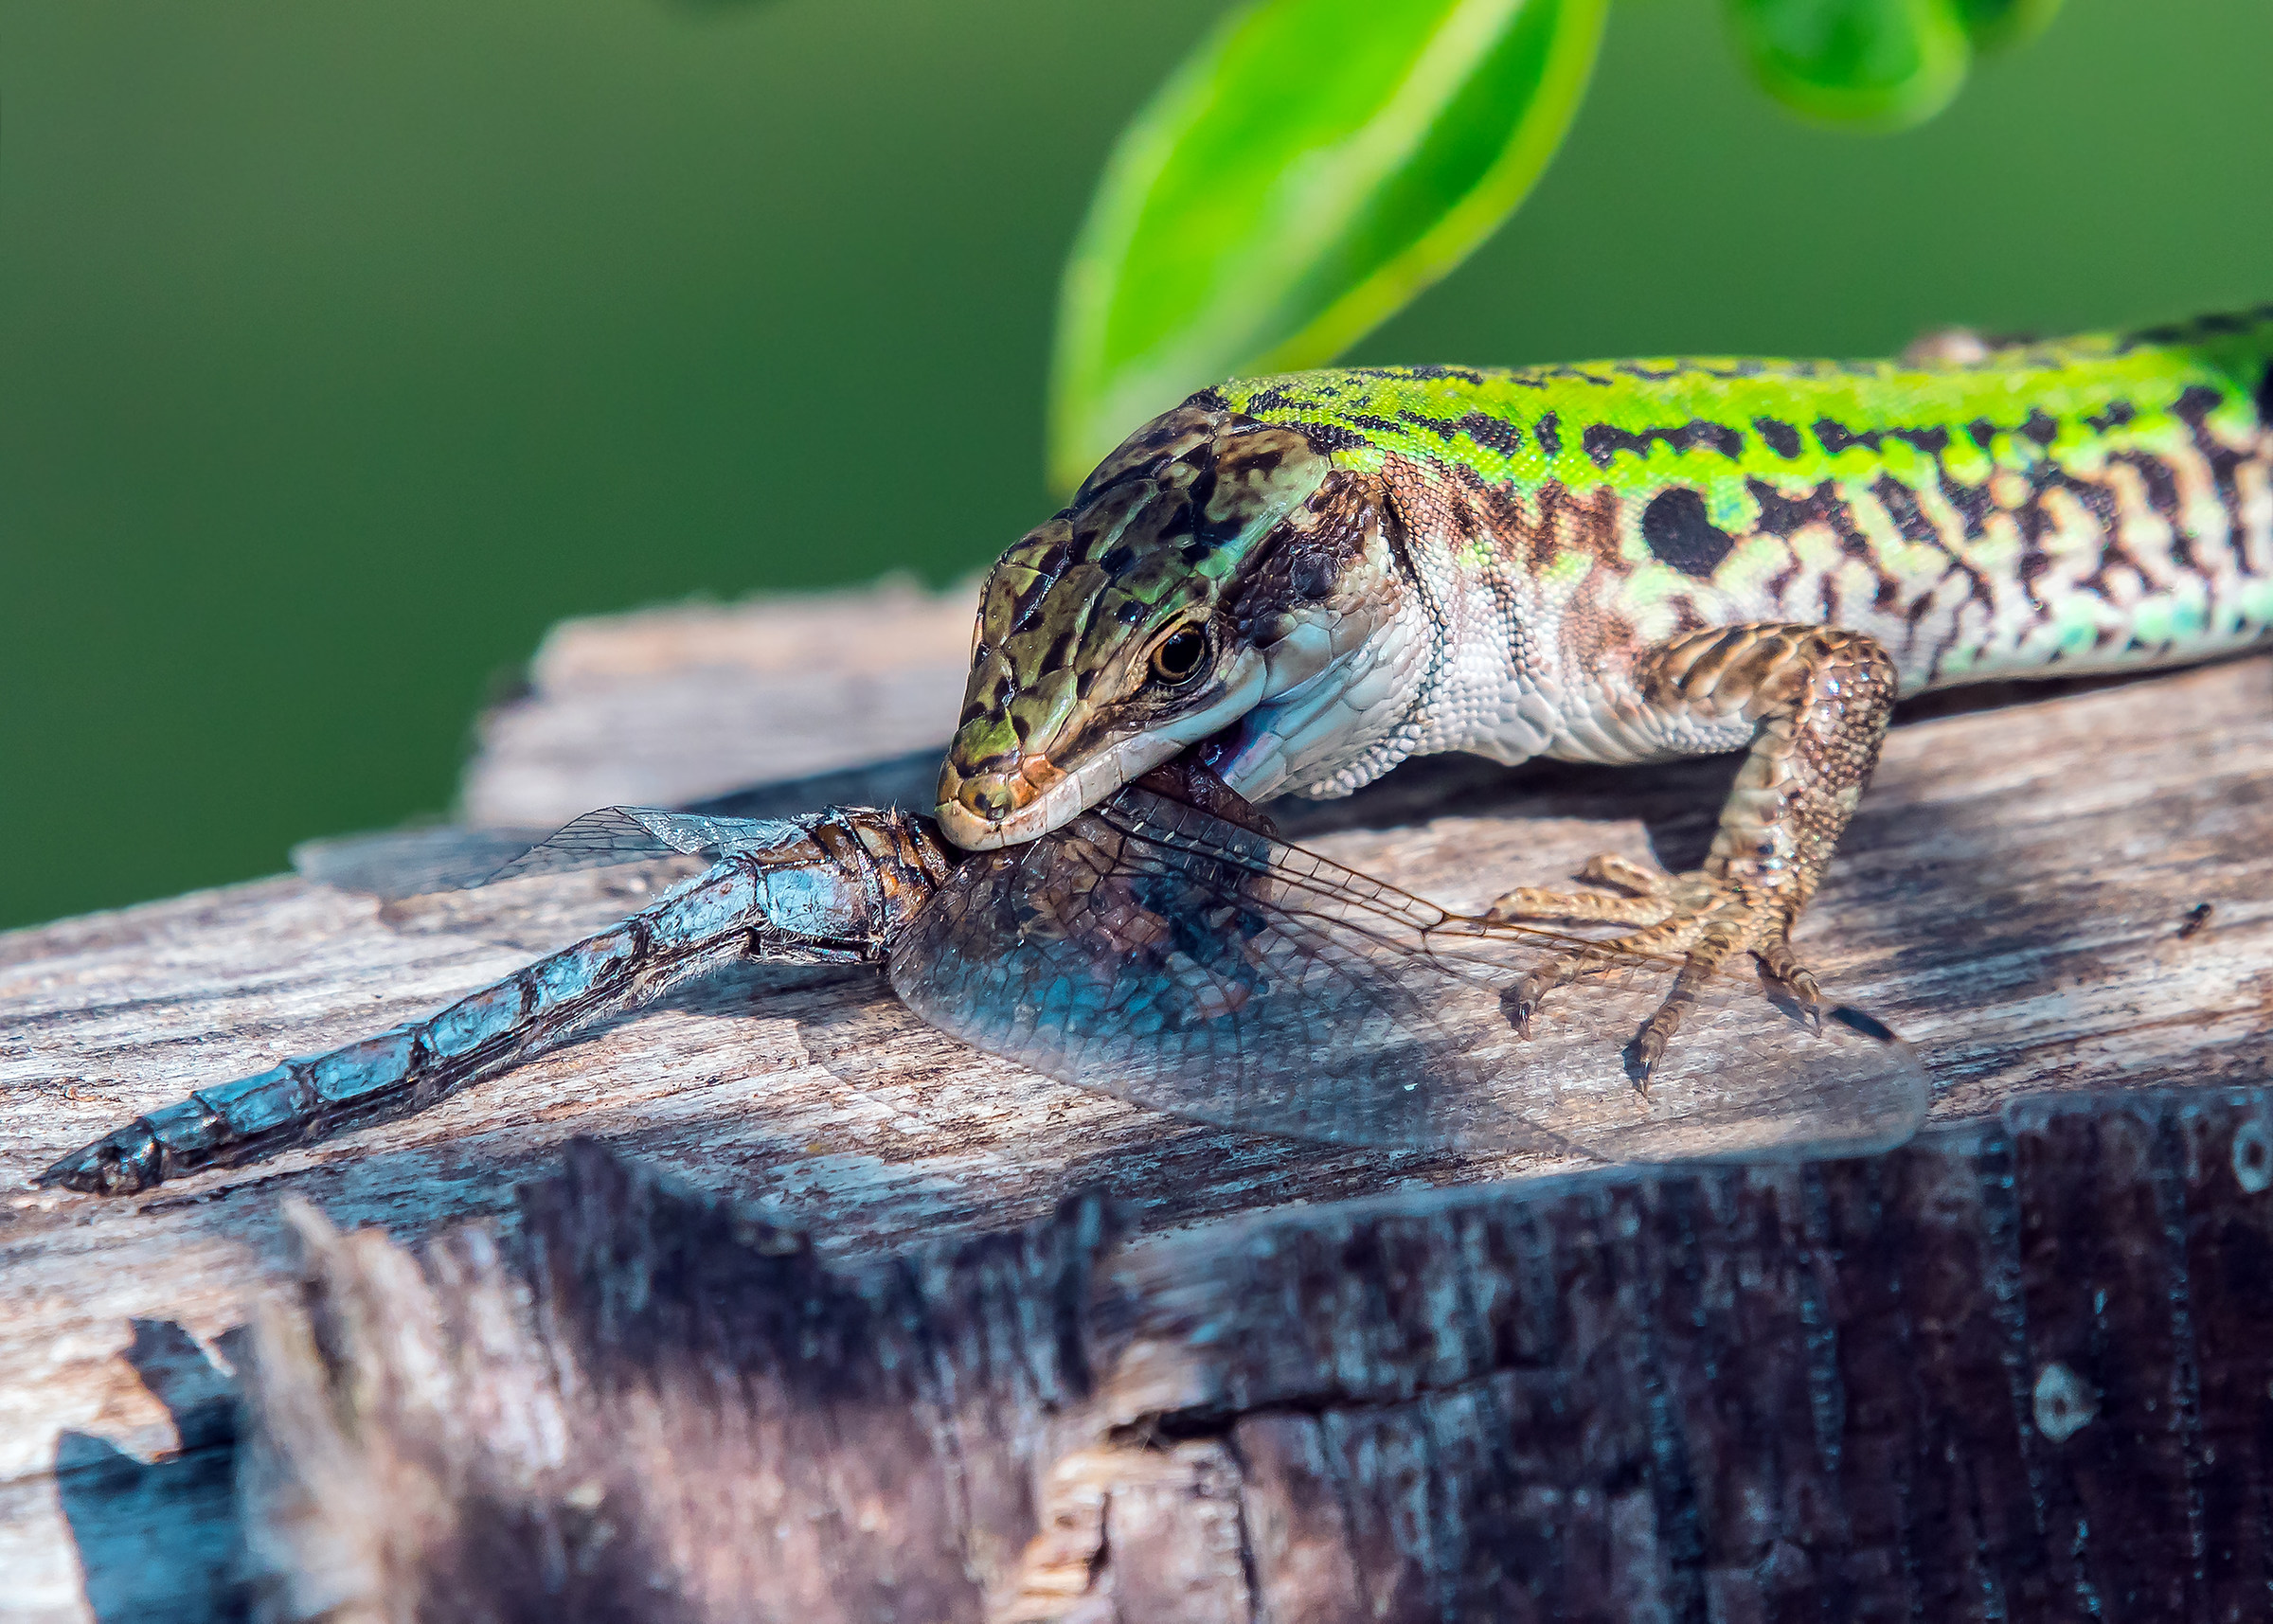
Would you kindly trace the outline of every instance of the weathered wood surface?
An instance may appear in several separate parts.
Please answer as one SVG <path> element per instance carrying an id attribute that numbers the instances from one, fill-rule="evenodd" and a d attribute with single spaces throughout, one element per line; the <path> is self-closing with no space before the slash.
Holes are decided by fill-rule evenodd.
<path id="1" fill-rule="evenodd" d="M 253 1461 L 264 1593 L 283 1617 L 499 1624 L 524 1617 L 1089 1624 L 1700 1619 L 2260 1619 L 2273 1607 L 2273 1105 L 2264 1090 L 2076 1096 L 1868 1159 L 1760 1169 L 1593 1173 L 1271 1213 L 1122 1246 L 1109 1206 L 1084 1199 L 1021 1231 L 832 1267 L 789 1235 L 651 1184 L 587 1144 L 527 1194 L 521 1233 L 459 1232 L 436 1243 L 426 1270 L 379 1236 L 314 1234 L 305 1311 L 263 1317 Z"/>
<path id="2" fill-rule="evenodd" d="M 406 1240 L 468 1215 L 511 1222 L 511 1183 L 552 1164 L 567 1137 L 582 1132 L 808 1232 L 832 1261 L 1037 1221 L 1080 1189 L 1125 1203 L 1144 1233 L 1280 1205 L 1525 1174 L 1527 1161 L 1329 1152 L 1186 1127 L 984 1061 L 913 1021 L 871 974 L 756 972 L 723 977 L 431 1111 L 120 1205 L 30 1190 L 28 1179 L 54 1157 L 153 1104 L 423 1011 L 635 901 L 625 877 L 585 874 L 449 899 L 386 904 L 281 878 L 0 937 L 0 1619 L 211 1618 L 230 1597 L 224 1419 L 231 1330 L 286 1263 L 277 1198 L 297 1193 L 344 1228 L 375 1223 Z M 2021 705 L 1919 720 L 1901 726 L 1803 938 L 1831 983 L 1901 1025 L 1924 1049 L 1941 1088 L 1939 1121 L 1972 1121 L 2021 1090 L 2261 1080 L 2273 1041 L 2273 661 L 2258 659 Z M 968 605 L 903 598 L 881 634 L 853 598 L 806 614 L 784 677 L 779 610 L 748 612 L 753 651 L 736 663 L 733 610 L 592 623 L 565 632 L 537 663 L 535 689 L 489 722 L 467 797 L 489 817 L 543 824 L 609 799 L 695 800 L 761 773 L 769 727 L 784 734 L 784 772 L 824 772 L 942 738 L 953 719 Z M 1304 818 L 1299 832 L 1333 856 L 1457 905 L 1563 876 L 1596 848 L 1693 864 L 1731 763 L 1632 770 L 1431 768 Z M 704 695 L 739 722 L 730 760 L 718 735 L 677 732 Z M 934 671 L 888 707 L 866 671 Z M 617 693 L 618 681 L 648 693 L 655 722 Z M 863 691 L 830 709 L 814 693 Z"/>
<path id="3" fill-rule="evenodd" d="M 530 664 L 530 698 L 500 706 L 482 723 L 483 749 L 462 785 L 462 812 L 474 824 L 553 825 L 602 805 L 681 805 L 761 783 L 850 767 L 941 744 L 954 730 L 969 662 L 976 584 L 934 596 L 903 584 L 887 583 L 866 591 L 732 606 L 686 605 L 614 618 L 569 621 L 553 630 Z"/>

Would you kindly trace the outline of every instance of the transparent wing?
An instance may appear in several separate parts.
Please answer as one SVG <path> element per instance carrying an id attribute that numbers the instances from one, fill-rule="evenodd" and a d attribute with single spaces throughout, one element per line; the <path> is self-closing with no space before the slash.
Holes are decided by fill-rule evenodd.
<path id="1" fill-rule="evenodd" d="M 294 868 L 306 879 L 393 901 L 428 894 L 474 889 L 498 879 L 600 867 L 700 848 L 674 845 L 641 819 L 654 809 L 613 807 L 583 815 L 560 830 L 520 828 L 474 829 L 447 826 L 306 841 L 291 852 Z M 776 823 L 829 806 L 855 805 L 929 812 L 936 798 L 939 766 L 947 746 L 939 746 L 850 768 L 768 782 L 692 803 L 686 812 L 655 814 L 722 824 Z"/>
<path id="2" fill-rule="evenodd" d="M 729 851 L 774 843 L 792 830 L 792 825 L 780 821 L 713 817 L 661 809 L 610 806 L 586 812 L 498 867 L 484 883 L 567 872 L 645 860 L 674 853 L 699 856 L 713 861 Z"/>
<path id="3" fill-rule="evenodd" d="M 396 900 L 432 893 L 472 889 L 502 881 L 586 870 L 685 853 L 713 861 L 730 851 L 773 844 L 796 827 L 794 821 L 710 816 L 660 809 L 611 806 L 583 814 L 555 831 L 436 828 L 306 843 L 293 850 L 294 866 L 303 877 L 345 890 Z"/>
<path id="4" fill-rule="evenodd" d="M 527 829 L 469 829 L 452 826 L 372 833 L 304 842 L 291 849 L 293 867 L 303 878 L 345 891 L 393 901 L 432 893 L 463 890 L 482 884 L 502 866 L 546 838 L 546 830 Z"/>
<path id="5" fill-rule="evenodd" d="M 1337 1143 L 1424 1148 L 1577 1151 L 1618 1161 L 1861 1152 L 1897 1143 L 1915 1129 L 1928 1099 L 1924 1076 L 1905 1044 L 1859 1011 L 1797 1008 L 1769 995 L 1750 961 L 1707 981 L 1642 1092 L 1633 1041 L 1671 990 L 1678 963 L 1617 955 L 1576 936 L 1460 918 L 1319 857 L 1140 790 L 1038 842 L 966 859 L 894 947 L 894 988 L 923 1018 L 978 1046 L 1083 1086 L 1209 1123 Z M 1576 952 L 1579 967 L 1519 1035 L 1507 1011 L 1510 993 Z"/>

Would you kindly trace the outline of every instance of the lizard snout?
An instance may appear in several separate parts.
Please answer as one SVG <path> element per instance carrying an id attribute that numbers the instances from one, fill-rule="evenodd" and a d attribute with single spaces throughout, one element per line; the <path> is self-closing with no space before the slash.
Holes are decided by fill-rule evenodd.
<path id="1" fill-rule="evenodd" d="M 935 816 L 944 837 L 966 849 L 991 849 L 1032 840 L 1061 827 L 1138 777 L 1177 755 L 1199 730 L 1188 727 L 1136 735 L 1078 748 L 1071 768 L 1062 768 L 1042 752 L 1003 753 L 974 762 L 971 772 L 958 765 L 953 751 L 942 768 Z M 1243 708 L 1253 700 L 1244 695 L 1238 699 Z M 1260 660 L 1251 663 L 1259 679 Z"/>
<path id="2" fill-rule="evenodd" d="M 1047 791 L 1066 776 L 1039 753 L 993 758 L 965 774 L 952 758 L 942 765 L 935 815 L 944 834 L 956 844 L 970 849 L 986 849 L 1031 838 L 1048 830 Z"/>

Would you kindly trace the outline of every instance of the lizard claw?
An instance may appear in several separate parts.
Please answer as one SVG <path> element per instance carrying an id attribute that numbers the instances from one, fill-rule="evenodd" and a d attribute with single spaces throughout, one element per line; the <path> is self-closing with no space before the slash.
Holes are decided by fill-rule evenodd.
<path id="1" fill-rule="evenodd" d="M 1637 1091 L 1646 1095 L 1652 1077 L 1706 984 L 1735 955 L 1747 952 L 1757 959 L 1769 994 L 1819 1032 L 1825 1001 L 1816 976 L 1792 950 L 1786 935 L 1795 910 L 1781 899 L 1704 872 L 1660 877 L 1613 855 L 1589 861 L 1582 877 L 1636 892 L 1628 898 L 1524 890 L 1507 894 L 1486 917 L 1496 922 L 1510 917 L 1553 918 L 1634 923 L 1633 931 L 1553 956 L 1502 995 L 1502 1007 L 1512 1026 L 1523 1039 L 1532 1036 L 1533 1020 L 1548 993 L 1600 966 L 1607 955 L 1679 958 L 1680 964 L 1666 997 L 1626 1047 L 1626 1066 Z"/>
<path id="2" fill-rule="evenodd" d="M 1655 1018 L 1630 1044 L 1625 1057 L 1627 1071 L 1636 1094 L 1646 1098 L 1654 1070 L 1663 1056 L 1671 1037 L 1671 1029 L 1661 1029 Z"/>
<path id="3" fill-rule="evenodd" d="M 1502 994 L 1501 1002 L 1503 1012 L 1519 1038 L 1529 1040 L 1532 1035 L 1532 1019 L 1543 998 L 1546 990 L 1535 975 L 1527 974 L 1512 988 Z"/>

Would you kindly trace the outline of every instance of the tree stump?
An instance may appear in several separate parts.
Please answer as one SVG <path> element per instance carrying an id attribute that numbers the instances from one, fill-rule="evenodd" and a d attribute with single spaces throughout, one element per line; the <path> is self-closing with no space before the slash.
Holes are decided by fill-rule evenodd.
<path id="1" fill-rule="evenodd" d="M 630 1331 L 600 1315 L 600 1257 L 691 1247 L 723 1280 L 772 1280 L 742 1312 L 784 1337 L 796 1303 L 864 1301 L 936 1330 L 923 1370 L 886 1378 L 886 1336 L 839 1361 L 831 1454 L 779 1416 L 807 1379 L 787 1343 L 737 1343 L 775 1432 L 734 1436 L 808 1463 L 774 1512 L 839 1519 L 779 1563 L 781 1613 L 718 1611 L 751 1554 L 716 1559 L 664 1616 L 1112 1617 L 1339 1616 L 1315 1597 L 1367 1597 L 1370 1616 L 1761 1616 L 1875 1605 L 1964 1617 L 2264 1612 L 2268 1384 L 2240 1343 L 2268 1346 L 2261 1100 L 2273 1028 L 2273 658 L 2120 683 L 1962 695 L 1906 713 L 1801 939 L 1829 984 L 1895 1023 L 1921 1048 L 1939 1091 L 1927 1135 L 1888 1157 L 1795 1169 L 1582 1174 L 1534 1159 L 1333 1151 L 1182 1125 L 978 1057 L 908 1016 L 873 973 L 759 970 L 723 975 L 430 1110 L 123 1202 L 32 1190 L 48 1161 L 146 1108 L 420 1013 L 632 908 L 665 873 L 597 871 L 394 902 L 279 878 L 0 936 L 0 1619 L 205 1619 L 305 1597 L 277 1576 L 327 1504 L 271 1470 L 250 1532 L 231 1490 L 240 1327 L 261 1309 L 277 1353 L 261 1459 L 346 1459 L 416 1429 L 333 1440 L 272 1422 L 372 1357 L 346 1332 L 295 1365 L 291 1326 L 349 1322 L 359 1301 L 449 1317 L 492 1295 L 557 1305 L 550 1321 L 496 1320 L 511 1348 L 561 1347 L 611 1377 L 560 1414 L 617 1416 Z M 959 699 L 969 598 L 895 591 L 564 626 L 534 661 L 529 691 L 488 717 L 464 804 L 480 820 L 541 826 L 611 800 L 681 805 L 789 778 L 738 808 L 921 795 Z M 1361 795 L 1284 820 L 1326 854 L 1456 906 L 1564 877 L 1595 849 L 1693 865 L 1734 762 L 1616 769 L 1419 762 Z M 862 1514 L 929 1518 L 893 1580 L 909 1612 L 814 1577 L 854 1572 L 858 1461 L 879 1486 Z M 557 1540 L 666 1502 L 618 1500 L 605 1477 L 520 1481 L 520 1527 Z M 290 1195 L 341 1232 L 377 1225 L 400 1247 L 438 1239 L 427 1276 L 374 1236 L 297 1243 L 280 1213 Z M 714 1297 L 657 1295 L 651 1352 Z M 671 1481 L 716 1484 L 724 1443 Z M 2176 1529 L 2184 1539 L 2118 1562 L 2115 1546 Z M 594 1574 L 683 1572 L 595 1557 Z M 759 1504 L 727 1495 L 699 1531 Z M 902 1401 L 947 1430 L 914 1438 Z M 663 1551 L 653 1527 L 614 1549 Z"/>

